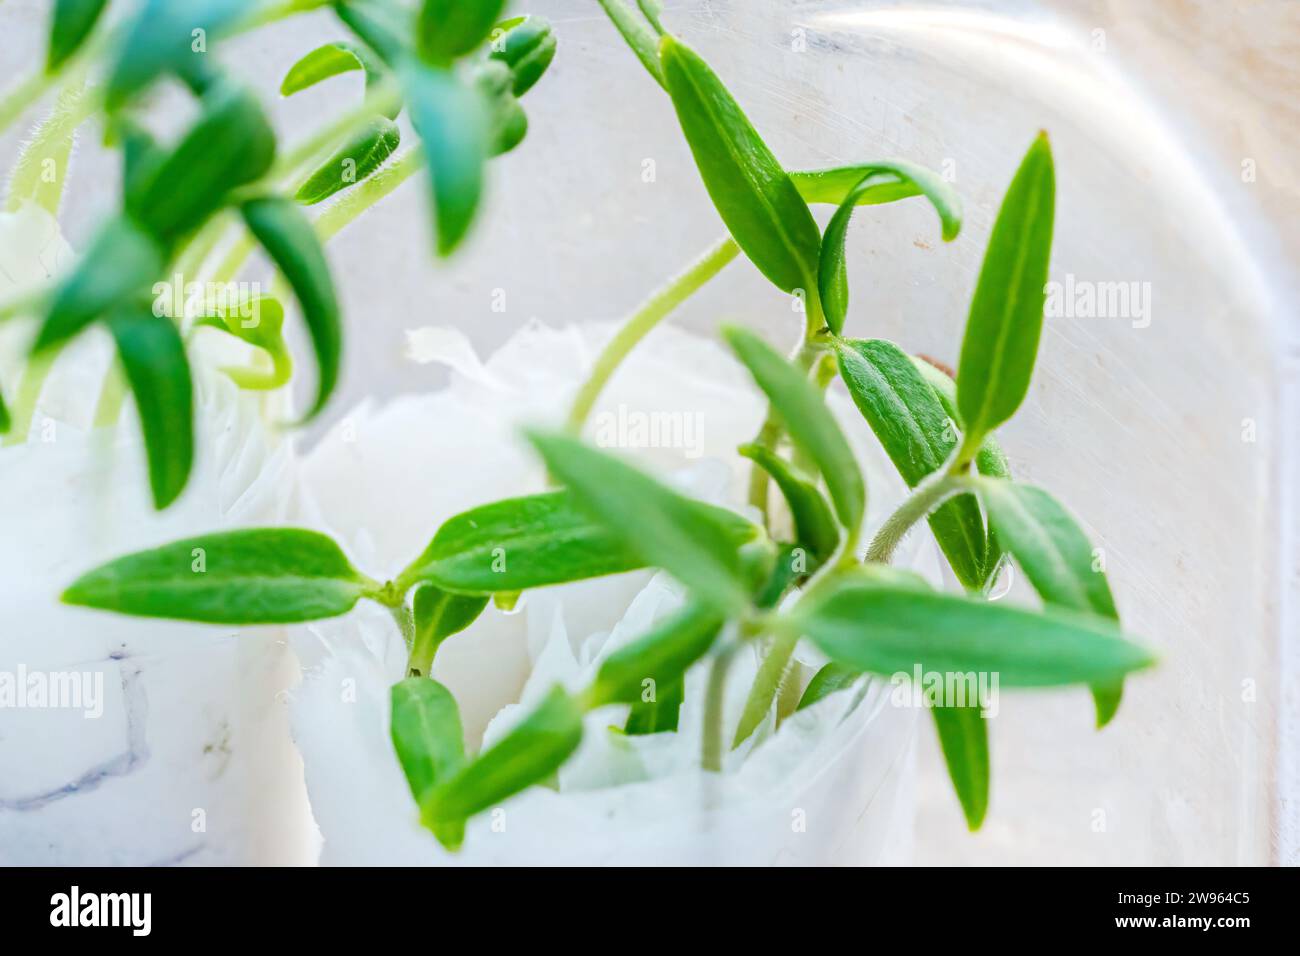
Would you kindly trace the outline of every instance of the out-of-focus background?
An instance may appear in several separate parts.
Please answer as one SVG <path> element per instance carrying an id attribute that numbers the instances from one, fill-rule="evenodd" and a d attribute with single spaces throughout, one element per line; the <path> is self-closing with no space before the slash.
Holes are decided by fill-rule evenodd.
<path id="1" fill-rule="evenodd" d="M 1018 160 L 1038 128 L 1050 131 L 1060 179 L 1052 279 L 1086 284 L 1137 283 L 1125 314 L 1049 315 L 1031 399 L 1003 437 L 1017 474 L 1053 489 L 1083 519 L 1102 548 L 1126 626 L 1151 638 L 1165 660 L 1157 672 L 1132 681 L 1119 719 L 1095 734 L 1086 693 L 1006 695 L 993 730 L 994 792 L 984 831 L 966 835 L 930 735 L 924 734 L 915 857 L 923 863 L 1300 863 L 1300 693 L 1296 686 L 1300 636 L 1300 335 L 1296 268 L 1300 251 L 1300 4 L 1287 0 L 994 0 L 958 2 L 666 0 L 665 23 L 704 53 L 788 168 L 809 168 L 897 155 L 950 175 L 966 203 L 966 226 L 956 243 L 942 244 L 932 212 L 918 201 L 859 210 L 850 229 L 851 334 L 894 338 L 911 350 L 953 359 L 993 213 Z M 452 324 L 487 352 L 531 319 L 552 325 L 617 319 L 722 233 L 669 106 L 592 0 L 537 0 L 512 7 L 549 16 L 561 37 L 555 65 L 526 101 L 532 127 L 522 147 L 492 165 L 489 205 L 466 249 L 449 263 L 434 263 L 422 181 L 410 182 L 329 246 L 349 316 L 345 379 L 323 428 L 357 402 L 438 386 L 442 372 L 405 359 L 405 329 Z M 262 91 L 286 142 L 309 130 L 338 98 L 359 96 L 355 74 L 282 101 L 275 91 L 287 66 L 315 45 L 343 34 L 324 11 L 284 23 L 217 51 Z M 742 261 L 672 319 L 707 335 L 723 320 L 748 322 L 775 339 L 798 334 L 790 303 Z M 62 225 L 76 247 L 117 200 L 116 161 L 89 136 L 80 144 Z M 0 0 L 0 84 L 27 74 L 43 57 L 48 0 Z M 0 140 L 0 158 L 9 166 L 36 111 Z M 183 111 L 184 97 L 161 97 L 159 111 Z"/>

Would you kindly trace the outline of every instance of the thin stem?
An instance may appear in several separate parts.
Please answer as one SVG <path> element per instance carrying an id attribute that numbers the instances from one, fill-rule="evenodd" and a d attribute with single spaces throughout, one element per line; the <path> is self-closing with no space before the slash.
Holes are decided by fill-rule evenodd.
<path id="1" fill-rule="evenodd" d="M 797 631 L 785 631 L 776 635 L 759 669 L 745 704 L 732 745 L 733 749 L 741 745 L 759 726 L 769 711 L 779 691 L 800 636 Z"/>
<path id="2" fill-rule="evenodd" d="M 750 478 L 748 490 L 748 503 L 759 510 L 765 527 L 769 524 L 768 504 L 769 500 L 769 476 L 766 470 L 753 464 L 750 471 Z M 766 416 L 752 444 L 773 450 L 779 442 L 783 429 L 774 408 L 769 404 Z"/>
<path id="3" fill-rule="evenodd" d="M 387 196 L 424 166 L 424 156 L 421 147 L 415 147 L 406 152 L 393 162 L 350 190 L 318 217 L 314 224 L 319 240 L 327 242 L 364 212 Z"/>
<path id="4" fill-rule="evenodd" d="M 415 639 L 415 629 L 413 611 L 403 602 L 403 603 L 388 606 L 388 610 L 396 623 L 409 653 L 413 651 Z"/>
<path id="5" fill-rule="evenodd" d="M 17 211 L 26 202 L 35 202 L 56 218 L 67 179 L 69 157 L 73 147 L 76 130 L 88 119 L 97 105 L 96 98 L 87 92 L 84 71 L 78 69 L 60 91 L 55 106 L 23 149 L 10 175 L 6 209 L 11 212 Z M 51 178 L 45 174 L 51 164 L 56 174 Z"/>
<path id="6" fill-rule="evenodd" d="M 203 265 L 218 245 L 228 225 L 226 212 L 222 211 L 213 216 L 192 236 L 180 246 L 173 258 L 175 271 L 184 278 L 192 276 L 196 278 Z"/>
<path id="7" fill-rule="evenodd" d="M 101 52 L 109 46 L 112 38 L 120 33 L 120 28 L 112 30 L 101 26 L 82 45 L 80 49 L 54 72 L 46 71 L 43 66 L 35 73 L 18 83 L 0 98 L 0 133 L 21 116 L 38 100 L 42 97 L 61 76 L 76 68 L 89 64 L 99 56 Z M 99 105 L 99 97 L 95 96 L 89 108 L 93 112 Z"/>
<path id="8" fill-rule="evenodd" d="M 43 67 L 17 84 L 0 97 L 0 134 L 47 91 L 60 76 L 75 66 L 89 63 L 94 60 L 129 28 L 129 22 L 98 28 L 82 45 L 80 49 L 55 72 L 48 72 Z M 334 0 L 273 0 L 235 25 L 224 35 L 231 37 L 301 13 L 309 12 L 326 6 Z"/>
<path id="9" fill-rule="evenodd" d="M 256 248 L 256 244 L 250 235 L 246 233 L 242 233 L 228 251 L 217 267 L 211 281 L 216 284 L 223 284 L 232 281 L 244 263 Z"/>
<path id="10" fill-rule="evenodd" d="M 120 416 L 127 390 L 125 378 L 119 364 L 115 360 L 106 372 L 94 412 L 93 428 L 105 428 L 115 426 Z"/>
<path id="11" fill-rule="evenodd" d="M 387 112 L 400 102 L 396 86 L 390 78 L 382 81 L 367 95 L 362 103 L 332 120 L 277 160 L 274 166 L 262 183 L 276 183 L 292 175 L 302 166 L 339 140 L 343 139 L 374 119 L 377 114 Z"/>
<path id="12" fill-rule="evenodd" d="M 958 475 L 966 472 L 971 462 L 975 460 L 983 443 L 984 435 L 979 433 L 969 432 L 963 434 L 962 441 L 946 466 L 947 472 L 952 475 Z"/>
<path id="13" fill-rule="evenodd" d="M 751 468 L 748 498 L 749 504 L 760 510 L 765 526 L 768 520 L 769 477 L 766 471 L 755 463 Z M 790 360 L 806 372 L 811 370 L 826 349 L 815 340 L 816 331 L 811 328 L 813 323 L 809 321 L 809 328 Z M 751 443 L 773 451 L 785 430 L 774 407 L 769 403 L 767 413 L 758 433 Z"/>
<path id="14" fill-rule="evenodd" d="M 399 160 L 358 186 L 318 218 L 316 229 L 323 243 L 351 222 L 372 205 L 394 190 L 421 167 L 423 153 L 417 148 L 409 151 Z M 299 173 L 300 169 L 337 139 L 344 137 L 364 121 L 372 118 L 395 93 L 390 87 L 387 93 L 382 89 L 368 97 L 363 107 L 352 111 L 320 130 L 279 162 L 276 167 L 262 182 L 246 189 L 250 193 L 256 192 L 272 183 L 279 187 Z M 245 231 L 231 247 L 216 268 L 213 282 L 230 282 L 257 246 Z"/>
<path id="15" fill-rule="evenodd" d="M 629 317 L 599 355 L 588 378 L 578 391 L 567 424 L 574 433 L 580 431 L 604 387 L 625 358 L 659 322 L 718 273 L 737 256 L 739 249 L 733 239 L 727 237 L 716 244 L 684 271 L 655 293 Z"/>
<path id="16" fill-rule="evenodd" d="M 891 562 L 895 548 L 915 523 L 924 518 L 948 498 L 962 491 L 966 482 L 964 477 L 952 475 L 944 468 L 932 473 L 923 480 L 879 529 L 869 546 L 865 561 L 886 564 Z"/>
<path id="17" fill-rule="evenodd" d="M 707 771 L 720 772 L 722 768 L 724 707 L 727 672 L 736 649 L 733 644 L 719 650 L 712 663 L 709 675 L 705 704 L 701 759 L 702 768 Z"/>
<path id="18" fill-rule="evenodd" d="M 43 282 L 38 285 L 33 285 L 20 291 L 8 299 L 0 302 L 0 322 L 13 317 L 33 314 L 41 310 L 44 300 L 49 293 L 49 285 Z"/>
<path id="19" fill-rule="evenodd" d="M 423 153 L 418 147 L 409 151 L 398 160 L 353 189 L 321 215 L 314 224 L 317 235 L 322 243 L 327 242 L 369 208 L 384 198 L 423 167 Z M 231 282 L 257 246 L 248 233 L 242 233 L 226 252 L 214 271 L 212 281 L 216 283 Z"/>
<path id="20" fill-rule="evenodd" d="M 28 359 L 22 371 L 11 413 L 11 427 L 0 443 L 6 446 L 22 444 L 27 440 L 36 408 L 45 382 L 62 347 L 63 343 Z"/>
<path id="21" fill-rule="evenodd" d="M 312 11 L 331 4 L 334 0 L 273 0 L 250 14 L 236 26 L 232 34 L 254 30 L 298 14 Z"/>
<path id="22" fill-rule="evenodd" d="M 2 132 L 19 117 L 50 88 L 56 77 L 41 70 L 24 79 L 14 86 L 0 98 L 0 132 Z"/>
<path id="23" fill-rule="evenodd" d="M 410 645 L 410 652 L 408 660 L 407 673 L 408 677 L 430 676 L 435 658 L 440 642 L 434 639 L 432 629 L 426 629 L 426 636 L 422 641 L 418 631 L 414 627 L 414 622 L 412 617 L 412 627 L 413 635 Z"/>

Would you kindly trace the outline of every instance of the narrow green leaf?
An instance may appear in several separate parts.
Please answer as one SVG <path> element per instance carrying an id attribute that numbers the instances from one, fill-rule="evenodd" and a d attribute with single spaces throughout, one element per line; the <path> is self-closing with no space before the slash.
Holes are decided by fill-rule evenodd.
<path id="1" fill-rule="evenodd" d="M 667 89 L 705 185 L 718 212 L 738 245 L 770 281 L 787 293 L 800 289 L 811 296 L 816 278 L 821 234 L 808 208 L 789 177 L 723 84 L 698 55 L 668 35 L 660 40 L 660 55 Z"/>
<path id="2" fill-rule="evenodd" d="M 840 533 L 831 508 L 814 483 L 796 472 L 794 467 L 769 449 L 759 445 L 747 444 L 738 449 L 739 453 L 759 465 L 773 478 L 780 489 L 791 511 L 797 541 L 802 544 L 820 561 L 827 560 L 839 544 Z"/>
<path id="3" fill-rule="evenodd" d="M 818 272 L 818 290 L 827 326 L 837 335 L 841 333 L 847 314 L 849 295 L 845 249 L 848 225 L 859 194 L 870 187 L 869 178 L 865 178 L 852 189 L 833 215 L 824 232 L 820 249 Z"/>
<path id="4" fill-rule="evenodd" d="M 556 686 L 526 718 L 498 742 L 471 761 L 448 781 L 435 787 L 422 803 L 422 822 L 433 828 L 459 823 L 479 812 L 496 806 L 509 797 L 550 777 L 579 746 L 583 734 L 582 711 L 562 687 Z"/>
<path id="5" fill-rule="evenodd" d="M 1086 535 L 1068 512 L 1046 492 L 1039 488 L 1005 480 L 983 479 L 976 487 L 990 514 L 991 523 L 998 530 L 1042 598 L 1049 603 L 1118 620 L 1118 614 L 1104 573 L 1095 569 L 1093 548 Z"/>
<path id="6" fill-rule="evenodd" d="M 107 80 L 106 103 L 110 111 L 114 111 L 164 73 L 169 72 L 184 77 L 207 68 L 206 59 L 223 33 L 252 8 L 252 0 L 146 0 L 131 22 L 124 39 L 116 48 L 117 54 Z"/>
<path id="7" fill-rule="evenodd" d="M 3 391 L 0 389 L 0 435 L 7 434 L 10 430 L 12 426 L 12 419 L 4 400 Z"/>
<path id="8" fill-rule="evenodd" d="M 1035 612 L 962 596 L 936 593 L 854 578 L 813 602 L 801 601 L 793 611 L 793 625 L 809 636 L 828 656 L 842 664 L 881 675 L 911 674 L 917 665 L 927 673 L 998 673 L 1000 683 L 1007 686 L 1048 686 L 1116 680 L 1129 671 L 1149 666 L 1155 661 L 1148 652 L 1125 639 L 1117 627 L 1097 617 L 1056 609 Z"/>
<path id="9" fill-rule="evenodd" d="M 250 231 L 265 250 L 294 291 L 311 338 L 318 367 L 317 397 L 303 421 L 309 420 L 321 411 L 333 390 L 338 378 L 342 345 L 342 320 L 328 265 L 319 241 L 310 222 L 293 202 L 277 197 L 250 200 L 241 207 L 243 217 Z"/>
<path id="10" fill-rule="evenodd" d="M 421 54 L 431 62 L 444 65 L 474 50 L 487 38 L 505 6 L 505 0 L 423 0 L 417 19 L 417 43 Z"/>
<path id="11" fill-rule="evenodd" d="M 303 56 L 287 71 L 280 88 L 281 95 L 288 97 L 335 76 L 359 70 L 364 71 L 366 88 L 370 89 L 387 72 L 366 48 L 344 41 L 335 41 L 316 48 Z"/>
<path id="12" fill-rule="evenodd" d="M 588 693 L 587 702 L 592 707 L 613 703 L 646 703 L 645 694 L 649 692 L 656 696 L 660 690 L 680 684 L 687 669 L 708 652 L 724 623 L 724 617 L 706 606 L 693 602 L 657 623 L 645 634 L 612 653 L 602 664 Z"/>
<path id="13" fill-rule="evenodd" d="M 862 178 L 845 195 L 825 230 L 820 249 L 818 272 L 818 288 L 827 324 L 837 335 L 841 332 L 847 313 L 849 295 L 845 254 L 845 242 L 850 218 L 863 195 L 892 180 L 909 183 L 929 199 L 940 216 L 944 241 L 951 241 L 959 233 L 961 221 L 960 203 L 954 191 L 935 173 L 906 162 L 883 161 L 861 166 Z"/>
<path id="14" fill-rule="evenodd" d="M 756 538 L 760 531 L 743 519 L 684 497 L 632 466 L 569 437 L 532 431 L 527 434 L 552 473 L 576 493 L 577 503 L 648 564 L 664 569 L 693 591 L 694 595 L 718 611 L 737 611 L 749 606 L 750 584 L 739 549 L 746 539 Z"/>
<path id="15" fill-rule="evenodd" d="M 546 18 L 535 15 L 526 15 L 498 24 L 492 35 L 491 58 L 501 61 L 510 68 L 512 75 L 512 93 L 519 98 L 533 87 L 545 72 L 554 58 L 557 48 L 557 40 L 551 25 Z"/>
<path id="16" fill-rule="evenodd" d="M 432 185 L 437 251 L 441 257 L 450 254 L 465 237 L 479 205 L 483 184 L 483 168 L 491 147 L 491 123 L 487 103 L 479 90 L 463 85 L 452 72 L 420 65 L 407 65 L 402 72 L 404 90 L 412 121 L 424 144 Z"/>
<path id="17" fill-rule="evenodd" d="M 391 739 L 417 805 L 429 798 L 437 785 L 448 780 L 465 765 L 464 736 L 457 702 L 449 690 L 441 684 L 426 677 L 410 677 L 391 687 Z M 463 820 L 437 826 L 434 831 L 439 841 L 450 849 L 455 849 L 463 842 L 464 832 Z"/>
<path id="18" fill-rule="evenodd" d="M 485 608 L 489 599 L 489 595 L 462 595 L 445 591 L 433 585 L 425 584 L 416 589 L 413 601 L 415 635 L 411 651 L 409 672 L 412 676 L 429 675 L 437 649 L 443 641 L 473 624 Z"/>
<path id="19" fill-rule="evenodd" d="M 949 242 L 959 234 L 962 223 L 962 204 L 956 190 L 937 173 L 925 167 L 902 160 L 888 159 L 841 167 L 804 171 L 792 171 L 790 175 L 802 197 L 809 203 L 843 204 L 851 193 L 856 193 L 855 202 L 857 206 L 882 204 L 916 196 L 925 196 L 940 218 L 942 239 Z M 865 189 L 860 189 L 864 179 L 868 180 Z"/>
<path id="20" fill-rule="evenodd" d="M 680 711 L 684 698 L 684 686 L 680 681 L 665 688 L 657 689 L 656 698 L 648 702 L 638 700 L 632 704 L 624 726 L 624 732 L 628 735 L 647 735 L 665 732 L 675 732 L 678 728 Z"/>
<path id="21" fill-rule="evenodd" d="M 148 301 L 150 289 L 165 268 L 166 252 L 150 234 L 126 217 L 119 217 L 110 220 L 102 227 L 73 271 L 59 286 L 33 346 L 34 353 L 43 351 L 74 336 L 107 311 L 123 303 Z"/>
<path id="22" fill-rule="evenodd" d="M 144 307 L 122 307 L 109 314 L 107 324 L 116 344 L 117 354 L 136 400 L 148 458 L 150 483 L 155 507 L 161 511 L 174 501 L 186 485 L 193 461 L 193 401 L 191 377 L 182 339 L 171 319 L 156 315 Z"/>
<path id="23" fill-rule="evenodd" d="M 1055 183 L 1052 156 L 1046 135 L 1041 133 L 1030 147 L 1008 189 L 992 231 L 967 322 L 957 373 L 957 405 L 968 441 L 973 444 L 1012 416 L 1028 392 L 1041 330 L 1053 227 Z"/>
<path id="24" fill-rule="evenodd" d="M 46 65 L 47 72 L 53 73 L 77 51 L 90 34 L 107 4 L 107 0 L 55 0 L 52 18 Z"/>
<path id="25" fill-rule="evenodd" d="M 958 414 L 956 407 L 957 390 L 955 380 L 927 360 L 917 356 L 909 356 L 913 364 L 935 393 L 956 429 Z M 984 438 L 975 462 L 977 470 L 981 475 L 992 477 L 1010 477 L 1010 464 L 995 435 L 989 434 Z"/>
<path id="26" fill-rule="evenodd" d="M 155 175 L 169 155 L 158 143 L 149 131 L 123 114 L 119 114 L 112 119 L 111 136 L 121 143 L 122 157 L 122 192 L 124 196 L 134 196 L 143 188 L 143 184 Z"/>
<path id="27" fill-rule="evenodd" d="M 363 181 L 379 169 L 396 150 L 400 142 L 400 128 L 387 117 L 379 116 L 358 132 L 322 164 L 297 190 L 294 199 L 305 205 L 316 204 L 351 186 Z"/>
<path id="28" fill-rule="evenodd" d="M 348 612 L 371 582 L 354 569 L 334 541 L 318 532 L 288 528 L 267 528 L 232 531 L 176 541 L 161 547 L 124 556 L 88 572 L 71 585 L 62 596 L 63 602 L 133 615 L 236 625 L 301 622 L 336 616 Z"/>
<path id="29" fill-rule="evenodd" d="M 909 356 L 912 362 L 935 394 L 952 423 L 952 427 L 957 434 L 956 384 L 952 377 L 929 360 L 918 356 Z M 981 475 L 999 477 L 1010 477 L 1010 464 L 995 436 L 991 433 L 984 437 L 975 459 L 976 469 Z M 986 592 L 995 585 L 1007 554 L 998 540 L 996 532 L 990 529 L 986 536 L 986 550 L 982 564 L 984 581 L 979 590 Z"/>
<path id="30" fill-rule="evenodd" d="M 224 82 L 204 96 L 200 116 L 170 153 L 124 198 L 128 212 L 162 240 L 171 241 L 194 229 L 225 203 L 230 191 L 260 178 L 271 166 L 275 152 L 275 135 L 256 97 L 244 89 Z"/>
<path id="31" fill-rule="evenodd" d="M 437 531 L 428 547 L 397 579 L 403 591 L 416 582 L 429 582 L 449 591 L 477 594 L 517 591 L 628 571 L 644 566 L 643 560 L 600 522 L 594 521 L 567 490 L 498 501 L 466 511 L 447 520 Z"/>
<path id="32" fill-rule="evenodd" d="M 622 37 L 655 81 L 662 87 L 666 88 L 664 72 L 659 55 L 659 37 L 626 0 L 599 0 L 602 7 Z"/>
<path id="33" fill-rule="evenodd" d="M 991 526 L 1019 564 L 1042 599 L 1049 604 L 1098 615 L 1118 622 L 1118 614 L 1105 574 L 1094 566 L 1095 559 L 1091 542 L 1069 513 L 1045 491 L 1036 487 L 1013 483 L 1004 479 L 982 479 L 978 485 L 978 492 L 988 511 Z M 1122 681 L 1094 686 L 1098 726 L 1104 726 L 1117 710 L 1122 692 Z"/>
<path id="34" fill-rule="evenodd" d="M 845 528 L 855 532 L 863 518 L 866 496 L 865 485 L 851 448 L 825 404 L 822 394 L 797 367 L 788 362 L 753 332 L 729 325 L 723 329 L 723 336 L 766 395 L 785 426 L 793 442 L 815 462 L 828 488 L 839 519 Z"/>
<path id="35" fill-rule="evenodd" d="M 840 375 L 854 401 L 909 488 L 914 488 L 927 476 L 942 468 L 958 440 L 941 402 L 905 353 L 889 342 L 881 340 L 840 340 L 835 347 Z M 948 500 L 927 519 L 939 545 L 962 585 L 976 590 L 983 584 L 986 547 L 984 520 L 974 495 L 962 495 Z"/>
<path id="36" fill-rule="evenodd" d="M 807 686 L 796 707 L 796 711 L 805 709 L 836 692 L 852 686 L 862 675 L 860 671 L 831 662 L 819 669 Z"/>
<path id="37" fill-rule="evenodd" d="M 987 724 L 978 704 L 962 706 L 935 705 L 931 709 L 948 772 L 970 830 L 978 830 L 984 820 L 988 804 L 990 780 L 990 768 Z"/>
<path id="38" fill-rule="evenodd" d="M 862 180 L 865 167 L 858 165 L 819 170 L 790 170 L 789 175 L 803 199 L 810 204 L 840 205 L 847 196 Z M 857 205 L 875 205 L 889 203 L 921 195 L 920 189 L 913 183 L 905 181 L 891 173 L 871 174 L 872 185 L 857 196 Z"/>
<path id="39" fill-rule="evenodd" d="M 287 384 L 291 376 L 293 363 L 283 332 L 284 309 L 279 300 L 271 296 L 260 296 L 244 302 L 234 303 L 225 308 L 215 308 L 195 323 L 199 326 L 214 328 L 238 338 L 265 353 L 271 363 L 270 370 L 260 367 L 223 366 L 221 370 L 241 388 L 252 390 L 272 390 Z"/>

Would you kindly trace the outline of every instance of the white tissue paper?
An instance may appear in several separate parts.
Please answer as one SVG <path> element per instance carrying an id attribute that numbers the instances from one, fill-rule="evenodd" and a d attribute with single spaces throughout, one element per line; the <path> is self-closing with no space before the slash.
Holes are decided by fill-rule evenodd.
<path id="1" fill-rule="evenodd" d="M 282 630 L 213 627 L 127 617 L 61 605 L 57 595 L 81 572 L 123 554 L 183 537 L 241 526 L 283 523 L 296 482 L 292 450 L 261 414 L 257 396 L 240 392 L 202 358 L 209 345 L 197 340 L 190 352 L 196 387 L 196 462 L 185 494 L 163 513 L 153 509 L 135 407 L 128 397 L 116 429 L 89 427 L 113 346 L 103 331 L 92 328 L 58 357 L 24 434 L 10 434 L 0 449 L 0 499 L 5 502 L 0 568 L 0 864 L 110 865 L 295 863 L 309 859 L 312 835 L 298 758 L 289 738 L 284 693 L 298 674 Z M 52 218 L 37 206 L 0 216 L 0 298 L 53 277 L 75 258 Z M 30 321 L 10 320 L 0 331 L 0 379 L 12 407 L 32 330 Z"/>
<path id="2" fill-rule="evenodd" d="M 364 606 L 350 616 L 293 630 L 305 677 L 291 704 L 293 731 L 304 761 L 312 812 L 323 839 L 322 864 L 807 864 L 896 862 L 907 857 L 911 826 L 911 761 L 917 712 L 890 704 L 887 684 L 863 682 L 775 725 L 772 717 L 713 774 L 699 770 L 704 662 L 690 671 L 677 734 L 618 735 L 627 708 L 614 705 L 588 714 L 583 744 L 558 773 L 557 788 L 533 787 L 471 821 L 461 851 L 446 853 L 423 827 L 389 738 L 389 686 L 403 676 L 405 647 L 386 611 Z M 471 506 L 544 489 L 544 473 L 518 433 L 522 423 L 557 425 L 612 327 L 549 329 L 532 323 L 482 363 L 459 332 L 424 328 L 409 333 L 410 357 L 452 367 L 451 383 L 444 390 L 355 409 L 302 463 L 304 521 L 338 537 L 364 571 L 384 580 L 418 555 L 443 520 Z M 555 682 L 576 690 L 586 686 L 602 658 L 681 604 L 681 588 L 665 574 L 644 571 L 527 592 L 510 613 L 490 605 L 476 623 L 440 648 L 433 673 L 459 700 L 471 749 L 498 738 Z M 696 497 L 733 508 L 743 501 L 748 470 L 734 448 L 754 435 L 766 408 L 744 370 L 715 343 L 663 326 L 641 345 L 612 379 L 587 425 L 587 438 L 633 458 Z M 906 491 L 845 395 L 829 400 L 862 461 L 870 490 L 867 526 L 876 527 Z M 729 670 L 725 710 L 729 740 L 758 664 L 757 651 L 745 646 Z M 937 580 L 938 562 L 924 535 L 905 540 L 900 561 Z M 824 662 L 803 651 L 805 680 Z"/>

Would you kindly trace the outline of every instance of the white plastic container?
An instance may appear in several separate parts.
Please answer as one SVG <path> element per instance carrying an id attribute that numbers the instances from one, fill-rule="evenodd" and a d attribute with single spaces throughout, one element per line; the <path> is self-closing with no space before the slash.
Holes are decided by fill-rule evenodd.
<path id="1" fill-rule="evenodd" d="M 1102 549 L 1125 626 L 1160 648 L 1162 666 L 1132 681 L 1116 723 L 1096 734 L 1085 691 L 1008 695 L 992 730 L 993 785 L 989 815 L 980 834 L 967 834 L 927 726 L 921 725 L 916 860 L 927 863 L 1225 864 L 1300 861 L 1298 637 L 1300 633 L 1300 331 L 1296 319 L 1295 157 L 1300 141 L 1294 110 L 1294 4 L 1169 0 L 1114 5 L 1048 0 L 691 0 L 668 5 L 665 22 L 709 59 L 786 166 L 808 168 L 897 155 L 949 173 L 966 203 L 965 228 L 956 243 L 941 244 L 932 214 L 919 200 L 856 211 L 850 233 L 851 335 L 891 337 L 909 349 L 952 360 L 996 206 L 1024 148 L 1040 128 L 1050 132 L 1059 177 L 1052 279 L 1061 283 L 1135 283 L 1145 305 L 1125 313 L 1049 315 L 1033 387 L 1024 409 L 1002 436 L 1017 474 L 1049 488 L 1082 519 Z M 555 21 L 561 45 L 554 67 L 526 100 L 531 129 L 520 149 L 492 163 L 487 215 L 452 266 L 433 272 L 421 184 L 415 179 L 329 247 L 348 313 L 347 375 L 326 422 L 367 425 L 355 407 L 433 388 L 439 379 L 402 358 L 403 330 L 430 322 L 454 323 L 486 355 L 533 318 L 553 327 L 621 316 L 722 233 L 666 100 L 590 0 L 533 0 L 515 5 Z M 480 429 L 447 446 L 402 425 L 392 439 L 411 446 L 391 463 L 374 455 L 341 472 L 337 503 L 382 508 L 426 490 L 438 497 L 424 525 L 403 512 L 387 530 L 348 536 L 353 555 L 400 563 L 426 541 L 440 517 L 484 500 L 538 487 L 524 453 Z M 781 342 L 797 334 L 788 302 L 742 261 L 673 316 L 670 322 L 711 336 L 720 317 L 742 322 Z M 342 32 L 324 12 L 290 21 L 232 46 L 270 101 L 291 59 Z M 339 781 L 345 814 L 315 798 L 328 861 L 373 847 L 356 830 L 371 804 Z M 0 41 L 9 63 L 37 64 L 44 0 L 9 0 L 19 24 Z M 479 728 L 522 687 L 529 664 L 521 630 L 502 637 L 510 678 L 470 716 Z M 338 94 L 324 85 L 283 104 L 276 121 L 305 134 Z M 328 786 L 329 750 L 301 738 L 313 787 Z M 672 389 L 654 389 L 651 364 L 639 410 L 677 410 Z M 452 641 L 441 665 L 476 679 L 475 658 Z M 72 204 L 68 217 L 82 232 L 111 199 Z M 79 159 L 109 191 L 116 167 L 85 149 Z M 377 696 L 369 716 L 352 721 L 376 755 Z M 453 467 L 464 456 L 486 466 L 465 479 Z M 381 655 L 375 686 L 401 672 Z M 476 421 L 473 400 L 447 412 Z M 165 539 L 162 534 L 130 539 L 132 548 Z M 1019 585 L 1007 599 L 1033 600 Z"/>
<path id="2" fill-rule="evenodd" d="M 113 352 L 105 333 L 88 333 L 58 358 L 35 409 L 29 433 L 11 435 L 0 451 L 0 499 L 5 502 L 0 568 L 0 865 L 107 865 L 291 863 L 304 861 L 310 836 L 299 761 L 289 741 L 283 693 L 298 672 L 282 631 L 267 629 L 241 631 L 114 615 L 61 605 L 57 595 L 83 571 L 130 551 L 222 528 L 282 522 L 295 487 L 290 445 L 263 421 L 257 401 L 208 368 L 196 366 L 196 464 L 184 496 L 162 513 L 153 510 L 138 423 L 130 401 L 117 429 L 89 427 L 100 384 Z M 73 257 L 47 213 L 30 205 L 18 214 L 0 215 L 6 279 L 22 284 L 64 267 Z M 17 328 L 3 340 L 9 368 L 24 352 Z"/>

